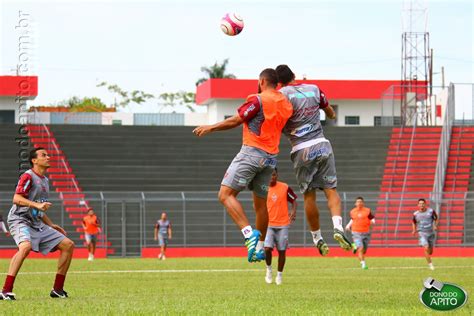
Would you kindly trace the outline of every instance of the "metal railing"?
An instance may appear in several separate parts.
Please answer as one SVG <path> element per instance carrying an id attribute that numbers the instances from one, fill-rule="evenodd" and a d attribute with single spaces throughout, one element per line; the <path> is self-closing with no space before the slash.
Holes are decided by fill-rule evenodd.
<path id="1" fill-rule="evenodd" d="M 103 232 L 100 236 L 98 247 L 113 251 L 112 256 L 140 256 L 143 248 L 158 247 L 154 237 L 154 225 L 163 211 L 167 212 L 173 228 L 173 238 L 170 242 L 170 247 L 187 247 L 210 246 L 223 247 L 242 246 L 242 235 L 217 199 L 217 192 L 85 192 L 89 204 L 95 211 L 102 223 Z M 372 209 L 376 217 L 376 223 L 372 230 L 372 246 L 417 246 L 417 237 L 411 235 L 411 215 L 417 208 L 417 198 L 404 199 L 414 203 L 402 211 L 403 220 L 398 227 L 399 234 L 393 238 L 393 224 L 388 223 L 396 212 L 390 210 L 390 202 L 397 201 L 390 198 L 390 193 L 368 192 L 341 192 L 344 225 L 349 221 L 349 213 L 357 196 L 364 196 L 367 207 Z M 444 236 L 437 239 L 443 241 L 442 246 L 474 246 L 474 209 L 468 209 L 464 213 L 459 211 L 447 213 L 441 217 L 440 233 Z M 83 245 L 80 225 L 74 225 L 73 221 L 80 221 L 85 214 L 71 212 L 67 212 L 58 193 L 51 192 L 49 200 L 54 204 L 48 212 L 53 222 L 59 223 L 68 231 L 69 235 L 79 246 Z M 291 246 L 304 247 L 313 245 L 307 226 L 302 202 L 299 202 L 296 221 L 291 225 L 289 238 Z M 337 246 L 332 237 L 332 222 L 325 198 L 322 193 L 318 198 L 322 234 L 331 246 Z M 242 192 L 239 198 L 251 223 L 255 223 L 255 216 L 252 206 L 252 198 L 249 192 Z M 6 212 L 11 206 L 11 192 L 0 192 L 0 207 L 6 220 L 7 216 Z M 448 216 L 460 219 L 468 216 L 462 231 L 457 225 L 451 226 Z M 0 237 L 0 247 L 5 248 L 14 247 L 12 240 Z M 474 191 L 470 195 L 463 192 L 462 196 L 474 206 Z M 463 237 L 449 238 L 449 233 L 463 233 Z M 444 199 L 442 203 L 449 203 L 449 199 Z M 434 203 L 431 198 L 428 203 Z M 424 196 L 427 192 L 419 193 Z"/>

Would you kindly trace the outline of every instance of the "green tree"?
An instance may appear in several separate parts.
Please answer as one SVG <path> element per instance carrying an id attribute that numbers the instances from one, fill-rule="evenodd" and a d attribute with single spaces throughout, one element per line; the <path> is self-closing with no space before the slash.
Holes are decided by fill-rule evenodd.
<path id="1" fill-rule="evenodd" d="M 159 99 L 162 100 L 161 104 L 162 108 L 170 107 L 174 107 L 178 105 L 183 105 L 187 107 L 190 111 L 195 112 L 195 110 L 193 107 L 195 104 L 195 93 L 191 92 L 187 92 L 181 90 L 177 92 L 168 92 L 160 94 Z"/>
<path id="2" fill-rule="evenodd" d="M 82 98 L 74 96 L 66 100 L 58 102 L 58 105 L 63 106 L 69 107 L 72 112 L 101 112 L 107 108 L 106 104 L 103 103 L 100 98 L 96 97 L 86 97 Z"/>
<path id="3" fill-rule="evenodd" d="M 227 67 L 229 60 L 228 58 L 223 60 L 223 62 L 219 64 L 216 60 L 215 64 L 210 67 L 204 67 L 206 66 L 201 67 L 201 71 L 205 73 L 208 76 L 200 79 L 196 82 L 196 86 L 197 86 L 211 78 L 224 78 L 235 79 L 236 77 L 235 75 L 226 73 Z"/>
<path id="4" fill-rule="evenodd" d="M 131 103 L 141 104 L 150 99 L 154 99 L 156 97 L 152 94 L 142 91 L 138 90 L 134 90 L 129 92 L 124 90 L 115 84 L 110 84 L 104 81 L 98 84 L 97 87 L 105 87 L 111 92 L 119 96 L 120 102 L 115 104 L 115 106 L 125 107 Z"/>

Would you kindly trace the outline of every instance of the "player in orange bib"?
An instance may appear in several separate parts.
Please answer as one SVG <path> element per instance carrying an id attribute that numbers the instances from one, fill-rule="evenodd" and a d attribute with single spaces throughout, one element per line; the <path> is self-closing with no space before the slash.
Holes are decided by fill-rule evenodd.
<path id="1" fill-rule="evenodd" d="M 222 181 L 218 197 L 230 216 L 240 229 L 244 236 L 248 254 L 247 258 L 248 262 L 257 262 L 266 258 L 263 247 L 268 224 L 267 195 L 272 172 L 276 165 L 276 158 L 279 151 L 279 146 L 282 129 L 293 111 L 292 106 L 283 94 L 276 90 L 278 78 L 275 70 L 269 68 L 262 71 L 259 76 L 258 94 L 249 95 L 245 103 L 238 108 L 238 114 L 213 125 L 200 126 L 194 129 L 193 133 L 198 136 L 203 136 L 209 133 L 234 128 L 243 124 L 243 146 L 228 168 Z M 253 230 L 240 202 L 237 198 L 238 194 L 247 187 L 253 191 L 253 203 L 256 214 L 256 229 Z"/>
<path id="2" fill-rule="evenodd" d="M 86 241 L 89 254 L 88 260 L 93 262 L 96 248 L 97 236 L 101 231 L 100 223 L 93 209 L 89 207 L 87 215 L 83 219 L 83 223 L 82 223 L 85 235 L 85 239 Z"/>
<path id="3" fill-rule="evenodd" d="M 365 256 L 368 246 L 370 239 L 370 232 L 371 224 L 375 224 L 375 218 L 370 209 L 365 206 L 363 197 L 357 197 L 355 203 L 355 208 L 352 209 L 350 213 L 351 221 L 346 225 L 346 230 L 352 230 L 352 236 L 355 244 L 357 248 L 358 255 L 362 269 L 369 269 L 365 262 Z"/>
<path id="4" fill-rule="evenodd" d="M 265 249 L 267 269 L 265 280 L 268 284 L 272 284 L 272 252 L 275 245 L 278 251 L 278 271 L 275 281 L 277 285 L 282 284 L 282 275 L 286 259 L 286 250 L 288 246 L 288 235 L 289 225 L 296 219 L 296 209 L 297 205 L 296 200 L 297 196 L 289 186 L 285 183 L 278 181 L 278 172 L 276 167 L 273 172 L 268 193 L 267 205 L 269 218 L 267 233 L 264 245 Z M 288 203 L 292 204 L 291 215 L 289 212 Z"/>

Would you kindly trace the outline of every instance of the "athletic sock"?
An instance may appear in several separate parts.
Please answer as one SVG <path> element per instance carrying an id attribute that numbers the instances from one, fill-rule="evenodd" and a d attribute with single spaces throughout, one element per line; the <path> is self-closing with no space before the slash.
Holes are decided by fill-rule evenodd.
<path id="1" fill-rule="evenodd" d="M 364 267 L 365 267 L 366 264 L 364 260 L 360 262 L 363 268 Z"/>
<path id="2" fill-rule="evenodd" d="M 251 226 L 249 225 L 245 227 L 241 230 L 241 231 L 246 239 L 250 237 L 251 236 L 253 231 Z"/>
<path id="3" fill-rule="evenodd" d="M 266 267 L 268 272 L 269 270 L 271 273 L 272 269 L 272 266 L 271 265 L 267 265 Z"/>
<path id="4" fill-rule="evenodd" d="M 63 290 L 63 288 L 66 276 L 61 274 L 56 274 L 56 276 L 53 288 L 55 290 Z"/>
<path id="5" fill-rule="evenodd" d="M 13 291 L 13 287 L 14 283 L 16 277 L 11 275 L 7 275 L 5 281 L 2 292 L 11 292 Z"/>
<path id="6" fill-rule="evenodd" d="M 279 271 L 277 273 L 277 277 L 280 278 L 282 277 L 282 273 L 284 273 Z"/>
<path id="7" fill-rule="evenodd" d="M 258 252 L 264 248 L 264 241 L 261 241 L 259 240 L 256 246 L 256 252 Z"/>
<path id="8" fill-rule="evenodd" d="M 339 230 L 342 231 L 343 231 L 342 222 L 342 217 L 340 216 L 332 216 L 333 226 L 334 228 Z"/>
<path id="9" fill-rule="evenodd" d="M 317 244 L 317 243 L 321 238 L 322 240 L 321 231 L 322 230 L 317 230 L 315 231 L 311 231 L 311 234 L 313 238 L 314 243 Z"/>

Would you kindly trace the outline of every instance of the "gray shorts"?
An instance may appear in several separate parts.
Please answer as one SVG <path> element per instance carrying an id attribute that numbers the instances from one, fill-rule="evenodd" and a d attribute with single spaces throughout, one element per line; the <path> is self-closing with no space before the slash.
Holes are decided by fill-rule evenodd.
<path id="1" fill-rule="evenodd" d="M 352 235 L 353 240 L 357 247 L 358 248 L 363 248 L 367 250 L 370 239 L 370 233 L 363 233 L 353 232 Z"/>
<path id="2" fill-rule="evenodd" d="M 276 165 L 276 155 L 272 155 L 253 147 L 246 146 L 244 145 L 239 153 L 235 157 L 228 168 L 221 183 L 223 185 L 231 188 L 239 192 L 243 190 L 247 187 L 255 193 L 258 197 L 266 198 L 268 193 L 268 189 L 272 173 Z"/>
<path id="3" fill-rule="evenodd" d="M 431 232 L 424 232 L 420 231 L 419 233 L 418 231 L 419 237 L 419 245 L 423 247 L 429 246 L 427 247 L 433 248 L 434 244 L 435 237 L 435 233 Z"/>
<path id="4" fill-rule="evenodd" d="M 40 252 L 44 255 L 46 255 L 57 246 L 60 242 L 66 238 L 65 236 L 49 226 L 43 225 L 40 229 L 36 229 L 29 226 L 21 222 L 17 222 L 10 225 L 10 232 L 15 241 L 18 247 L 21 242 L 30 241 L 32 248 L 32 250 L 36 252 Z"/>
<path id="5" fill-rule="evenodd" d="M 277 250 L 282 251 L 286 250 L 288 247 L 288 233 L 289 229 L 288 225 L 283 227 L 268 227 L 266 237 L 264 243 L 264 247 L 273 249 L 276 244 L 276 246 Z"/>
<path id="6" fill-rule="evenodd" d="M 305 193 L 314 189 L 328 189 L 337 187 L 337 180 L 335 162 L 331 144 L 328 142 L 322 142 L 300 150 L 292 154 L 291 158 L 293 162 L 297 182 L 299 186 L 301 193 Z"/>
<path id="7" fill-rule="evenodd" d="M 159 246 L 167 246 L 168 242 L 168 236 L 162 234 L 158 234 L 158 238 Z"/>

